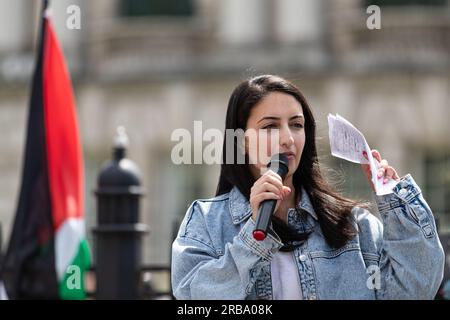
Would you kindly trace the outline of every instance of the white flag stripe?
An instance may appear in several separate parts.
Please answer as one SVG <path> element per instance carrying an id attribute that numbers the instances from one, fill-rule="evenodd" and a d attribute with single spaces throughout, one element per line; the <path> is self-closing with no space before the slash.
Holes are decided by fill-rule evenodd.
<path id="1" fill-rule="evenodd" d="M 85 233 L 84 218 L 67 218 L 57 231 L 55 244 L 56 266 L 57 275 L 59 281 L 62 281 L 65 273 L 67 269 L 70 264 L 75 258 L 79 248 L 81 241 L 85 238 Z"/>

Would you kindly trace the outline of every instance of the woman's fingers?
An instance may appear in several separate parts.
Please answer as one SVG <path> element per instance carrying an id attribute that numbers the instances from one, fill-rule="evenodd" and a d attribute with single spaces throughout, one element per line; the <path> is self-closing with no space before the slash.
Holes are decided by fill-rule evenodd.
<path id="1" fill-rule="evenodd" d="M 289 195 L 291 191 L 291 188 L 286 186 L 283 186 L 283 191 L 282 191 L 285 196 Z"/>
<path id="2" fill-rule="evenodd" d="M 273 181 L 265 181 L 254 186 L 252 190 L 255 194 L 257 194 L 261 192 L 271 192 L 280 196 L 282 200 L 288 196 L 290 192 L 291 191 L 289 187 L 281 185 L 281 187 L 276 184 L 273 183 Z"/>
<path id="3" fill-rule="evenodd" d="M 253 211 L 252 218 L 256 221 L 257 212 L 260 205 L 262 201 L 272 199 L 277 201 L 277 206 L 279 205 L 279 201 L 284 199 L 290 194 L 291 190 L 288 186 L 283 186 L 281 178 L 278 174 L 268 171 L 255 182 L 251 189 L 250 198 L 250 203 Z"/>
<path id="4" fill-rule="evenodd" d="M 275 173 L 273 174 L 267 172 L 259 178 L 254 184 L 252 188 L 252 189 L 266 182 L 268 182 L 276 186 L 281 190 L 283 184 L 282 183 L 281 177 Z"/>
<path id="5" fill-rule="evenodd" d="M 272 192 L 262 192 L 250 197 L 250 201 L 252 209 L 252 216 L 254 221 L 258 220 L 257 219 L 258 210 L 260 206 L 261 203 L 266 200 L 275 200 L 277 201 L 276 208 L 277 208 L 281 200 L 282 200 L 280 196 Z"/>
<path id="6" fill-rule="evenodd" d="M 394 168 L 390 166 L 388 166 L 385 171 L 386 172 L 385 177 L 383 183 L 387 183 L 388 181 L 392 179 L 395 180 L 399 180 L 399 177 Z"/>
<path id="7" fill-rule="evenodd" d="M 386 175 L 386 169 L 389 167 L 388 162 L 386 159 L 382 159 L 381 155 L 378 150 L 374 149 L 371 151 L 374 158 L 379 162 L 378 166 L 379 166 L 377 173 L 377 178 L 379 179 Z"/>
<path id="8" fill-rule="evenodd" d="M 388 161 L 386 159 L 382 159 L 381 155 L 378 150 L 374 149 L 371 152 L 373 157 L 378 161 L 377 178 L 379 179 L 383 179 L 383 184 L 387 183 L 391 179 L 398 181 L 400 179 L 396 171 L 393 167 L 389 165 Z M 366 164 L 361 164 L 363 171 L 367 177 L 373 190 L 373 185 L 371 181 L 372 176 L 371 172 L 370 165 Z M 368 161 L 368 154 L 363 150 L 363 155 Z"/>
<path id="9" fill-rule="evenodd" d="M 282 182 L 281 176 L 274 172 L 270 170 L 266 172 L 260 179 L 261 182 L 268 181 L 276 185 L 281 189 L 282 185 L 283 185 Z"/>
<path id="10" fill-rule="evenodd" d="M 282 189 L 275 185 L 271 183 L 266 181 L 258 185 L 256 189 L 255 190 L 256 193 L 269 192 L 273 193 L 277 195 L 281 198 L 283 196 Z"/>
<path id="11" fill-rule="evenodd" d="M 378 150 L 374 149 L 372 149 L 372 154 L 375 159 L 379 161 L 377 162 L 381 162 L 382 160 L 381 156 Z"/>
<path id="12" fill-rule="evenodd" d="M 389 166 L 385 169 L 385 174 L 383 182 L 384 184 L 388 182 L 389 180 L 393 178 L 394 172 L 393 168 Z"/>
<path id="13" fill-rule="evenodd" d="M 262 187 L 264 190 L 264 186 L 271 185 L 275 187 L 281 192 L 282 190 L 283 185 L 280 177 L 278 176 L 266 175 L 256 182 L 255 186 L 258 188 Z"/>
<path id="14" fill-rule="evenodd" d="M 281 196 L 277 195 L 276 193 L 270 192 L 260 192 L 262 193 L 258 193 L 253 199 L 256 203 L 260 204 L 262 201 L 272 199 L 277 200 L 281 200 Z"/>
<path id="15" fill-rule="evenodd" d="M 377 173 L 377 177 L 378 179 L 382 178 L 385 174 L 386 172 L 386 168 L 388 168 L 388 164 L 387 160 L 384 159 L 379 162 L 379 168 Z"/>
<path id="16" fill-rule="evenodd" d="M 393 167 L 394 172 L 393 179 L 397 181 L 401 180 L 400 179 L 400 177 L 394 168 Z"/>

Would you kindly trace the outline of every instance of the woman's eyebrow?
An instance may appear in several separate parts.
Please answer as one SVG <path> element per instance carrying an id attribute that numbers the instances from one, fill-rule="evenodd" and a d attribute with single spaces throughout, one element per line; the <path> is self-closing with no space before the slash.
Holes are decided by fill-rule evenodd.
<path id="1" fill-rule="evenodd" d="M 268 117 L 264 117 L 260 119 L 257 123 L 258 123 L 264 120 L 280 120 L 280 119 L 279 117 L 271 116 L 266 116 Z"/>
<path id="2" fill-rule="evenodd" d="M 299 119 L 297 118 L 304 119 L 304 116 L 301 114 L 297 115 L 296 115 L 290 118 L 290 120 Z"/>
<path id="3" fill-rule="evenodd" d="M 258 120 L 257 124 L 258 123 L 264 120 L 280 120 L 280 117 L 272 116 L 266 116 L 268 117 L 264 117 L 259 120 Z M 304 119 L 304 118 L 303 114 L 300 114 L 292 116 L 289 120 L 299 119 L 298 118 Z"/>

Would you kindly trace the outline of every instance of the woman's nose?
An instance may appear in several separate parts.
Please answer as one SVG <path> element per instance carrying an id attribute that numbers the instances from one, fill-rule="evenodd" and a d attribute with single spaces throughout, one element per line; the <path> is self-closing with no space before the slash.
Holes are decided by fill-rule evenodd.
<path id="1" fill-rule="evenodd" d="M 294 142 L 294 139 L 290 129 L 288 127 L 286 128 L 282 128 L 280 132 L 280 145 L 285 148 L 289 148 Z"/>

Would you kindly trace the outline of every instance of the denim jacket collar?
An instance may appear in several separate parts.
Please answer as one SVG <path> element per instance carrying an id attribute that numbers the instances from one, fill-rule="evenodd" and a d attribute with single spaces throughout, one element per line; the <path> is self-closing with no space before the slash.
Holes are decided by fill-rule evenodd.
<path id="1" fill-rule="evenodd" d="M 302 186 L 302 194 L 301 199 L 299 205 L 300 209 L 302 209 L 309 213 L 315 220 L 318 220 L 318 218 L 315 212 L 313 207 L 309 196 L 305 189 Z"/>
<path id="2" fill-rule="evenodd" d="M 238 224 L 247 219 L 251 214 L 251 207 L 249 202 L 239 190 L 236 186 L 230 191 L 229 198 L 229 208 L 233 223 L 234 224 Z M 298 205 L 299 207 L 307 212 L 316 220 L 318 219 L 316 214 L 311 203 L 310 198 L 304 188 L 302 188 L 302 194 L 301 199 Z"/>

